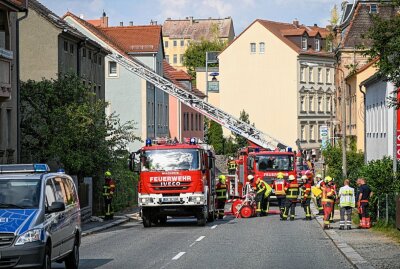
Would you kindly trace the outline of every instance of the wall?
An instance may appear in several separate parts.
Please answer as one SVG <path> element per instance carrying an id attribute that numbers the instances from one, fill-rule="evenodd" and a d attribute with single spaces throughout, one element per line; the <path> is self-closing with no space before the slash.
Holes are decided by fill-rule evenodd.
<path id="1" fill-rule="evenodd" d="M 21 21 L 20 26 L 20 72 L 22 81 L 26 81 L 29 79 L 39 81 L 43 78 L 49 79 L 58 77 L 57 76 L 59 64 L 58 60 L 59 39 L 60 29 L 58 29 L 41 16 L 37 14 L 34 10 L 30 9 L 29 12 L 28 17 Z"/>
<path id="2" fill-rule="evenodd" d="M 243 108 L 250 116 L 250 120 L 259 129 L 293 148 L 297 137 L 297 53 L 272 34 L 264 27 L 260 23 L 256 22 L 224 51 L 219 55 L 220 85 L 220 109 L 238 117 Z M 257 53 L 250 54 L 250 42 L 257 42 Z M 258 42 L 265 42 L 265 53 L 260 55 Z"/>

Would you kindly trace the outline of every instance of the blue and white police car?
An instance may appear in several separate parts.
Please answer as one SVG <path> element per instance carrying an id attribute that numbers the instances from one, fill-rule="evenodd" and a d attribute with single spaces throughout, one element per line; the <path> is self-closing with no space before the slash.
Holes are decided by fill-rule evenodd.
<path id="1" fill-rule="evenodd" d="M 51 268 L 51 262 L 65 262 L 66 268 L 76 269 L 79 265 L 79 249 L 81 238 L 81 230 L 80 207 L 78 198 L 77 189 L 72 178 L 63 172 L 51 173 L 49 167 L 45 164 L 35 164 L 23 165 L 18 164 L 14 165 L 0 165 L 0 268 Z"/>

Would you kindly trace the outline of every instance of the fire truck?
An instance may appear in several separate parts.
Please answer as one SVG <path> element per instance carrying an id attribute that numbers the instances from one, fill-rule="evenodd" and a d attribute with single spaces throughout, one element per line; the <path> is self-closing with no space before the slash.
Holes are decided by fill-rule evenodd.
<path id="1" fill-rule="evenodd" d="M 204 226 L 207 220 L 213 222 L 215 215 L 215 155 L 211 146 L 205 144 L 197 143 L 197 139 L 193 138 L 187 143 L 179 143 L 172 141 L 167 141 L 155 142 L 148 139 L 145 146 L 131 156 L 130 160 L 131 169 L 139 173 L 138 192 L 138 202 L 141 209 L 141 213 L 144 227 L 151 227 L 152 224 L 162 224 L 166 222 L 168 216 L 187 216 L 196 217 L 198 226 Z M 139 163 L 134 163 L 136 155 L 139 155 Z"/>

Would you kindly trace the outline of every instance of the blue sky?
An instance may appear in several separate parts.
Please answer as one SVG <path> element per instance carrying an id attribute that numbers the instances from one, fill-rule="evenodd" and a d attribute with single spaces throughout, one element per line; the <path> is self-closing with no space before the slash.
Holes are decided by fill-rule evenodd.
<path id="1" fill-rule="evenodd" d="M 297 18 L 302 24 L 312 25 L 316 23 L 321 26 L 327 25 L 330 17 L 330 11 L 335 3 L 340 7 L 341 0 L 38 0 L 43 4 L 62 17 L 68 10 L 77 15 L 83 15 L 85 19 L 95 19 L 100 17 L 104 9 L 109 17 L 110 25 L 118 25 L 121 20 L 126 26 L 131 20 L 136 25 L 144 25 L 149 24 L 150 20 L 155 20 L 162 24 L 166 18 L 184 18 L 190 16 L 197 18 L 223 18 L 231 15 L 233 19 L 236 35 L 246 28 L 251 22 L 258 18 L 263 19 L 286 22 L 290 22 Z"/>

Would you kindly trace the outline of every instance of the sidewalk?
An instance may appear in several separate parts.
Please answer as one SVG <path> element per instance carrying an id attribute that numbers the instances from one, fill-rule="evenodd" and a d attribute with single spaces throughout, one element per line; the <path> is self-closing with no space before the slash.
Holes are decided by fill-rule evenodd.
<path id="1" fill-rule="evenodd" d="M 139 210 L 138 208 L 134 208 L 129 210 L 122 213 L 118 213 L 115 215 L 113 220 L 108 220 L 106 221 L 99 217 L 92 217 L 93 221 L 90 221 L 82 224 L 82 237 L 83 237 L 96 233 L 100 232 L 105 230 L 122 224 L 128 222 L 132 220 L 138 220 L 139 216 Z"/>
<path id="2" fill-rule="evenodd" d="M 371 268 L 400 268 L 400 245 L 390 238 L 371 230 L 359 229 L 353 224 L 353 230 L 339 230 L 339 226 L 340 214 L 339 210 L 335 210 L 335 223 L 331 224 L 334 229 L 325 230 L 327 234 L 339 249 L 356 268 L 368 269 Z M 323 226 L 323 216 L 316 216 L 317 221 Z M 317 212 L 314 203 L 312 209 L 315 215 Z"/>

